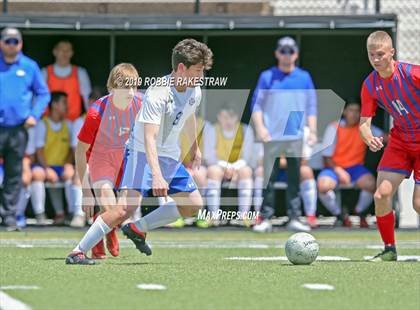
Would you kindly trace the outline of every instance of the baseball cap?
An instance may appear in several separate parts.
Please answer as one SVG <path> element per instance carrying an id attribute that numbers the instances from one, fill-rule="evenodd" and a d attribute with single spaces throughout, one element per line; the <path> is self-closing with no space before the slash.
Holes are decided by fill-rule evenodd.
<path id="1" fill-rule="evenodd" d="M 22 37 L 20 32 L 19 30 L 15 28 L 7 27 L 8 28 L 4 28 L 1 32 L 1 40 L 4 41 L 10 39 L 16 39 L 20 41 L 22 41 Z"/>
<path id="2" fill-rule="evenodd" d="M 298 52 L 298 47 L 296 41 L 291 37 L 287 36 L 279 39 L 277 43 L 277 50 L 279 50 L 286 47 L 291 48 L 294 52 Z"/>

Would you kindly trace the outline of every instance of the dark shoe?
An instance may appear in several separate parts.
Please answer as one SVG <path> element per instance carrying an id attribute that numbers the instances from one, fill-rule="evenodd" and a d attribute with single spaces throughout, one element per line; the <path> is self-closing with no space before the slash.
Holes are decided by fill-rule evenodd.
<path id="1" fill-rule="evenodd" d="M 145 254 L 148 256 L 152 254 L 152 252 L 150 248 L 146 242 L 146 233 L 141 232 L 137 229 L 133 223 L 130 223 L 123 226 L 122 229 L 123 234 L 134 243 L 136 247 L 140 252 Z"/>
<path id="2" fill-rule="evenodd" d="M 68 264 L 89 265 L 94 265 L 98 263 L 94 260 L 89 258 L 82 252 L 73 252 L 69 254 L 65 260 L 65 263 Z"/>

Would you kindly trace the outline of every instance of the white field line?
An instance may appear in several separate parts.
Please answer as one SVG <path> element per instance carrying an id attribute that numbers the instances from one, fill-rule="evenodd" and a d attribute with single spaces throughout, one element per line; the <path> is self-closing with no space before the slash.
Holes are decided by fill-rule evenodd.
<path id="1" fill-rule="evenodd" d="M 10 296 L 2 291 L 0 291 L 0 309 L 3 310 L 31 310 L 31 307 L 24 303 Z"/>
<path id="2" fill-rule="evenodd" d="M 335 289 L 334 286 L 328 284 L 310 283 L 306 283 L 308 284 L 303 284 L 302 287 L 312 290 L 333 290 Z"/>
<path id="3" fill-rule="evenodd" d="M 36 290 L 41 289 L 37 286 L 33 285 L 6 285 L 4 286 L 0 286 L 0 290 Z"/>
<path id="4" fill-rule="evenodd" d="M 224 258 L 227 260 L 231 260 L 252 261 L 288 261 L 287 257 L 283 256 L 273 256 L 263 257 L 265 256 L 248 257 L 244 256 L 244 257 L 239 256 L 236 256 L 232 257 L 228 257 Z M 350 259 L 346 257 L 336 256 L 318 256 L 316 260 L 317 261 L 349 261 Z"/>
<path id="5" fill-rule="evenodd" d="M 165 290 L 167 289 L 166 286 L 159 284 L 148 284 L 142 283 L 137 285 L 137 288 L 144 290 Z"/>

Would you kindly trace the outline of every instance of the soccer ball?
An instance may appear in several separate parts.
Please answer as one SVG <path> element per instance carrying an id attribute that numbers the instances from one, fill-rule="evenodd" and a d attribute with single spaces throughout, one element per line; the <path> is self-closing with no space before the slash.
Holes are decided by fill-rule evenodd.
<path id="1" fill-rule="evenodd" d="M 308 265 L 312 263 L 317 258 L 319 251 L 319 246 L 315 238 L 310 234 L 301 232 L 292 235 L 287 241 L 285 247 L 286 256 L 291 263 L 297 265 Z"/>

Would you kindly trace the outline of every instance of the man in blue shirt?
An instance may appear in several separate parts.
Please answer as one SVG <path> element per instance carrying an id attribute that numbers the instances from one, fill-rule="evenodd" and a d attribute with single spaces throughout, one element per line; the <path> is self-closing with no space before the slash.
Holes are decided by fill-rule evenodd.
<path id="1" fill-rule="evenodd" d="M 251 105 L 252 117 L 258 138 L 264 143 L 264 176 L 266 187 L 261 212 L 261 218 L 254 227 L 255 231 L 263 232 L 271 230 L 271 224 L 269 220 L 274 214 L 275 197 L 274 186 L 279 170 L 278 160 L 281 154 L 285 155 L 287 160 L 287 187 L 286 192 L 287 208 L 289 219 L 288 228 L 297 231 L 309 231 L 310 227 L 300 222 L 298 218 L 301 214 L 301 204 L 299 194 L 300 172 L 301 158 L 303 154 L 303 135 L 305 126 L 309 128 L 309 135 L 306 142 L 311 145 L 317 142 L 317 107 L 316 94 L 310 74 L 306 71 L 297 67 L 295 63 L 298 57 L 298 48 L 295 40 L 290 37 L 284 37 L 279 40 L 275 54 L 279 64 L 270 68 L 261 73 L 253 96 Z"/>
<path id="2" fill-rule="evenodd" d="M 27 129 L 36 125 L 44 112 L 50 99 L 49 91 L 41 72 L 36 62 L 24 55 L 21 51 L 23 43 L 21 34 L 17 28 L 6 28 L 1 32 L 0 47 L 0 158 L 3 158 L 4 170 L 4 181 L 3 186 L 0 190 L 0 216 L 8 230 L 16 230 L 16 205 L 21 185 L 22 162 L 28 138 Z"/>

